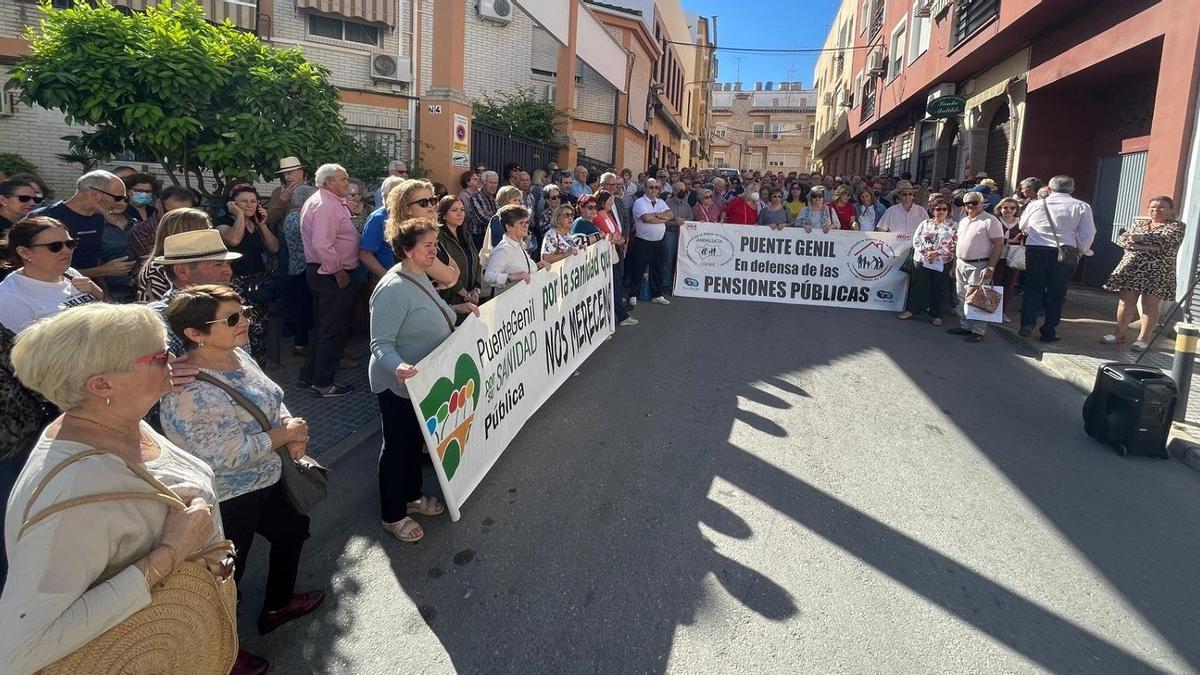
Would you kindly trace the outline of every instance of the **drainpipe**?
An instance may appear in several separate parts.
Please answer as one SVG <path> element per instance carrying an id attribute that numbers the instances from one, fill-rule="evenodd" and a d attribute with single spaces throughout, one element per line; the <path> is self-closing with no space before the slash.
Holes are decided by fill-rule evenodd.
<path id="1" fill-rule="evenodd" d="M 416 163 L 420 161 L 417 152 L 419 134 L 420 74 L 417 46 L 419 32 L 419 9 L 421 0 L 411 0 L 411 29 L 409 51 L 409 58 L 413 73 L 413 96 L 409 96 L 408 115 L 408 127 L 410 131 L 409 146 L 409 163 Z"/>

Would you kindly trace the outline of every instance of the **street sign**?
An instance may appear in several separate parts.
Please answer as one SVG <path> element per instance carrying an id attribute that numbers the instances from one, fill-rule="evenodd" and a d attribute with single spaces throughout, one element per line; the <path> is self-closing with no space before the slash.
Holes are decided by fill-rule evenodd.
<path id="1" fill-rule="evenodd" d="M 429 114 L 433 114 L 438 115 L 442 114 L 443 110 L 442 105 L 438 104 L 432 104 L 428 106 L 428 110 Z"/>
<path id="2" fill-rule="evenodd" d="M 946 95 L 934 99 L 929 102 L 927 106 L 927 113 L 930 117 L 937 118 L 948 118 L 960 115 L 965 112 L 966 104 L 966 100 L 964 97 L 955 95 Z"/>

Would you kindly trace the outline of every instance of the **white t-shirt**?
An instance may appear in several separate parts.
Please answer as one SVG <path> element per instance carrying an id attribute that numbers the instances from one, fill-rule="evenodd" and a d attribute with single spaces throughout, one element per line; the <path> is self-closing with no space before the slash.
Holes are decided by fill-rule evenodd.
<path id="1" fill-rule="evenodd" d="M 642 216 L 648 214 L 656 214 L 670 211 L 670 208 L 663 199 L 656 199 L 652 202 L 649 197 L 644 196 L 635 201 L 632 212 L 636 237 L 649 241 L 660 241 L 664 238 L 666 230 L 666 223 L 648 223 L 642 221 Z"/>
<path id="2" fill-rule="evenodd" d="M 66 277 L 57 282 L 44 282 L 25 276 L 21 268 L 8 275 L 0 284 L 0 323 L 13 332 L 18 333 L 36 320 L 56 314 L 68 308 L 97 301 L 96 297 L 77 290 Z M 75 269 L 69 268 L 66 273 L 72 277 L 82 276 Z"/>

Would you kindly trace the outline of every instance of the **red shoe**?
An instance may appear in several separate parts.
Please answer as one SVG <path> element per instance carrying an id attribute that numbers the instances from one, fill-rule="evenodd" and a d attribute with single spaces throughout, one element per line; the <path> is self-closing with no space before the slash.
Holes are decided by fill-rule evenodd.
<path id="1" fill-rule="evenodd" d="M 279 610 L 271 611 L 264 611 L 260 616 L 258 622 L 258 630 L 261 635 L 268 634 L 288 622 L 311 612 L 320 606 L 324 599 L 324 593 L 320 591 L 310 591 L 302 593 L 295 593 L 288 604 Z"/>
<path id="2" fill-rule="evenodd" d="M 239 649 L 235 662 L 230 672 L 230 675 L 260 675 L 267 672 L 270 666 L 269 661 Z"/>

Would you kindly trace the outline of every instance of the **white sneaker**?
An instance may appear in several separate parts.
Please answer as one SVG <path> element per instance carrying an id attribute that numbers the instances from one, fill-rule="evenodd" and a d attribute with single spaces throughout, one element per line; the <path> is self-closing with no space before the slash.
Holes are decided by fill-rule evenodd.
<path id="1" fill-rule="evenodd" d="M 669 300 L 662 296 L 658 296 L 653 298 L 652 298 L 650 302 L 655 304 L 662 305 L 670 305 L 671 303 Z"/>
<path id="2" fill-rule="evenodd" d="M 632 317 L 628 317 L 619 323 L 619 326 L 635 326 L 640 323 L 638 319 Z"/>
<path id="3" fill-rule="evenodd" d="M 632 307 L 636 307 L 638 301 L 637 297 L 635 297 L 631 296 L 628 301 L 629 306 Z"/>

